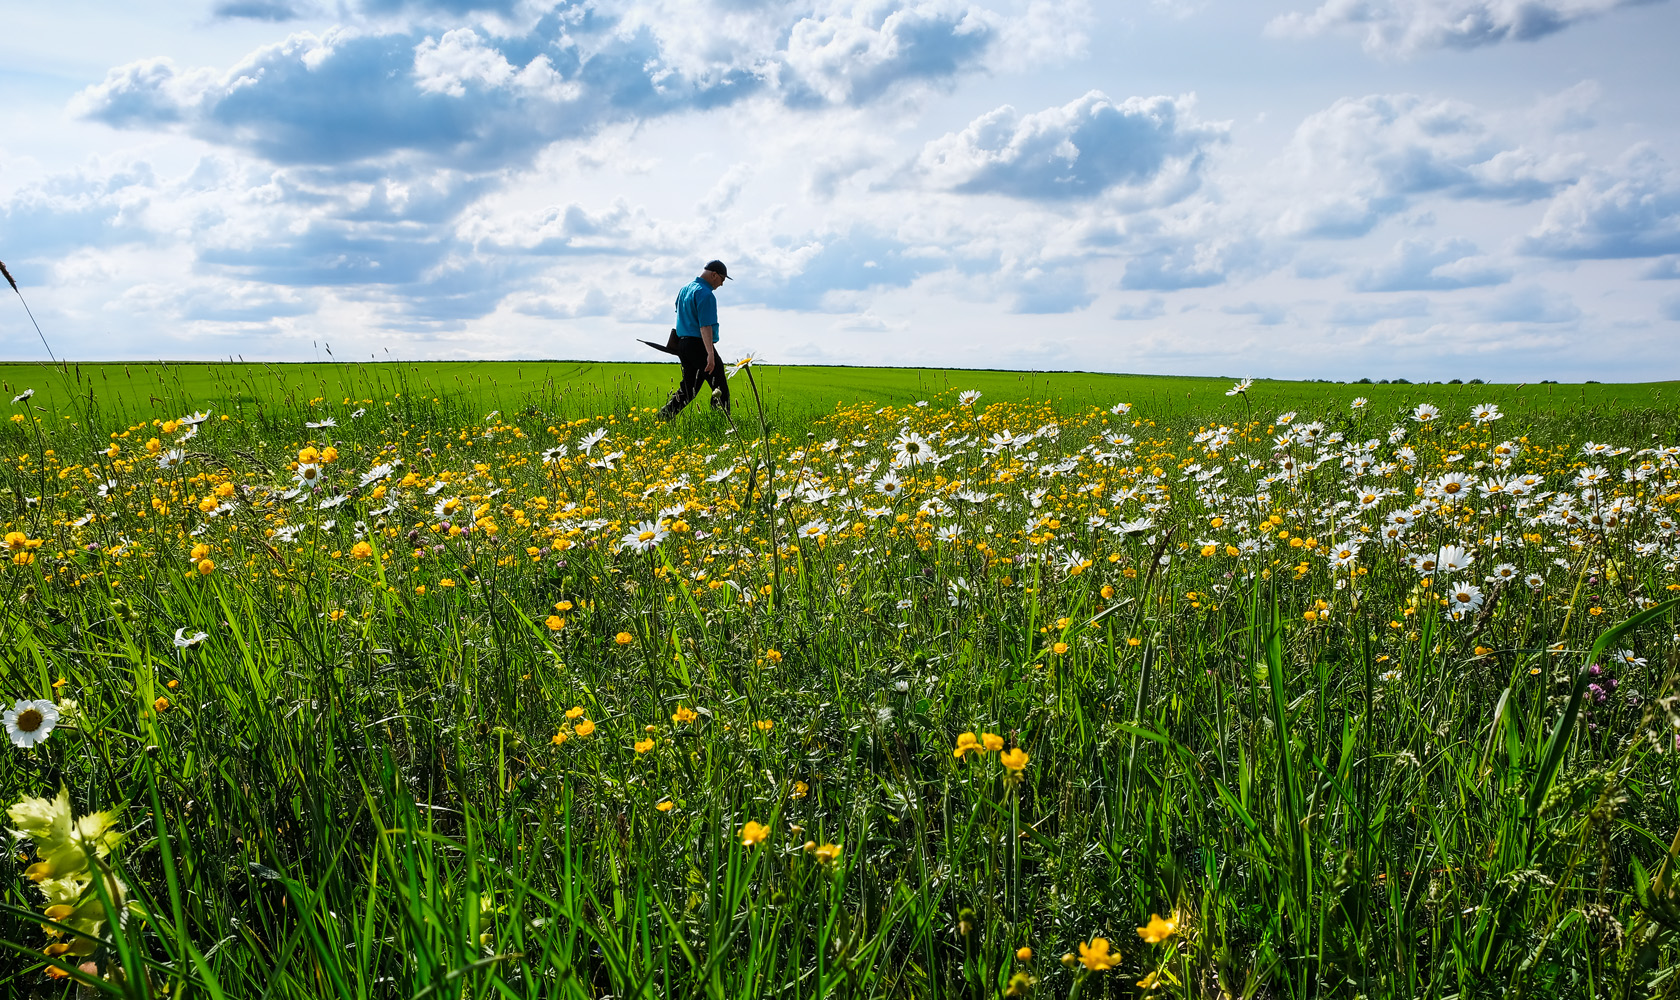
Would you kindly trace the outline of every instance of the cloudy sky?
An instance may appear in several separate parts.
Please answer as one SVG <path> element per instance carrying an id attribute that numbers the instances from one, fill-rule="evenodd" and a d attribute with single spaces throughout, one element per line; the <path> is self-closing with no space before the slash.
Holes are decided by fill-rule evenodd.
<path id="1" fill-rule="evenodd" d="M 78 358 L 313 359 L 324 344 L 339 358 L 657 358 L 634 341 L 668 329 L 675 290 L 715 256 L 737 277 L 720 294 L 724 354 L 751 348 L 774 361 L 1339 378 L 1646 379 L 1680 377 L 1680 68 L 1680 3 L 1652 0 L 711 0 L 87 0 L 12 6 L 0 50 L 0 248 L 58 354 Z M 16 302 L 0 306 L 0 358 L 38 358 L 41 345 Z"/>

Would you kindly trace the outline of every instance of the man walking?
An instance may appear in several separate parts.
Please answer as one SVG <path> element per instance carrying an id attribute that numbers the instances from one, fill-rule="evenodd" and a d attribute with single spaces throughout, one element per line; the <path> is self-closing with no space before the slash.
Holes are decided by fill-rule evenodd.
<path id="1" fill-rule="evenodd" d="M 726 267 L 721 261 L 713 260 L 705 265 L 703 272 L 679 291 L 676 300 L 676 349 L 682 368 L 681 383 L 657 416 L 663 420 L 673 419 L 694 398 L 703 382 L 712 387 L 712 406 L 727 413 L 729 409 L 729 389 L 724 365 L 718 357 L 715 346 L 718 336 L 717 306 L 714 291 L 729 278 Z"/>

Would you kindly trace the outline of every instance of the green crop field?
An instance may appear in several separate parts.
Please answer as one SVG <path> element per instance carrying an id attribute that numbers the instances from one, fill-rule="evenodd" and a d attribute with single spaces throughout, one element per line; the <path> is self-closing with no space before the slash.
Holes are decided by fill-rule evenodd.
<path id="1" fill-rule="evenodd" d="M 676 366 L 553 362 L 264 365 L 156 363 L 0 366 L 3 460 L 0 806 L 17 839 L 0 868 L 0 992 L 7 996 L 345 998 L 1648 997 L 1680 992 L 1680 417 L 1675 385 L 1330 384 L 1116 375 L 750 366 L 734 376 L 732 418 L 693 408 L 669 425 L 653 419 Z"/>
<path id="2" fill-rule="evenodd" d="M 58 371 L 44 364 L 0 364 L 0 391 L 13 395 L 30 386 L 39 390 L 33 404 L 70 413 L 69 395 L 84 396 L 116 418 L 168 419 L 185 405 L 272 414 L 310 412 L 310 400 L 389 399 L 398 394 L 459 404 L 463 413 L 512 412 L 532 405 L 568 419 L 628 411 L 631 406 L 659 406 L 676 384 L 676 363 L 470 362 L 279 364 L 135 362 L 68 365 Z M 1171 416 L 1234 420 L 1246 413 L 1240 399 L 1224 396 L 1232 379 L 1065 372 L 1029 372 L 801 366 L 769 366 L 760 372 L 772 416 L 799 423 L 832 411 L 837 404 L 867 401 L 895 405 L 917 402 L 939 392 L 975 388 L 994 401 L 1050 401 L 1073 408 L 1102 405 L 1124 398 Z M 1411 406 L 1424 401 L 1470 405 L 1480 402 L 1550 414 L 1674 408 L 1680 405 L 1680 383 L 1491 385 L 1358 384 L 1262 381 L 1258 383 L 1272 406 L 1293 407 L 1342 403 L 1364 395 L 1377 407 Z"/>

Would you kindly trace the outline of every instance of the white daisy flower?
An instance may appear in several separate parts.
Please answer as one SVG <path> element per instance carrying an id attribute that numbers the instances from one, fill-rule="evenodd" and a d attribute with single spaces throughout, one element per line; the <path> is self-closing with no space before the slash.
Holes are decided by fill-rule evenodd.
<path id="1" fill-rule="evenodd" d="M 1357 544 L 1346 543 L 1333 547 L 1326 553 L 1326 557 L 1332 569 L 1345 569 L 1351 566 L 1356 560 L 1360 548 Z"/>
<path id="2" fill-rule="evenodd" d="M 1468 583 L 1456 583 L 1447 589 L 1448 610 L 1451 617 L 1458 620 L 1481 609 L 1484 598 L 1482 593 L 1475 585 Z"/>
<path id="3" fill-rule="evenodd" d="M 60 713 L 56 705 L 49 700 L 26 700 L 20 699 L 0 717 L 8 737 L 14 745 L 20 748 L 31 748 L 47 739 L 59 721 Z"/>
<path id="4" fill-rule="evenodd" d="M 1456 545 L 1442 546 L 1436 557 L 1439 570 L 1446 573 L 1456 572 L 1465 569 L 1474 562 L 1473 556 L 1464 548 Z"/>
<path id="5" fill-rule="evenodd" d="M 937 456 L 927 439 L 917 433 L 905 431 L 901 433 L 894 445 L 895 451 L 893 466 L 900 468 L 922 464 L 936 459 Z"/>
<path id="6" fill-rule="evenodd" d="M 658 546 L 668 533 L 660 521 L 645 521 L 635 526 L 622 540 L 625 547 L 643 553 L 649 552 Z"/>

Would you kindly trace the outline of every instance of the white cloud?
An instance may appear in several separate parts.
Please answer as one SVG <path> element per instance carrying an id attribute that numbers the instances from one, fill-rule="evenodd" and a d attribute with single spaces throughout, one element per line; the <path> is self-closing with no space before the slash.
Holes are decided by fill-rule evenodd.
<path id="1" fill-rule="evenodd" d="M 995 193 L 1035 200 L 1088 199 L 1116 185 L 1146 186 L 1174 160 L 1197 159 L 1204 149 L 1223 140 L 1229 126 L 1196 122 L 1191 115 L 1192 98 L 1134 97 L 1116 103 L 1098 90 L 1065 105 L 1022 116 L 1007 104 L 972 121 L 967 128 L 927 143 L 915 166 L 936 187 L 970 193 Z"/>
<path id="2" fill-rule="evenodd" d="M 1221 372 L 1239 357 L 1253 373 L 1430 377 L 1610 370 L 1623 344 L 1671 341 L 1680 244 L 1680 179 L 1671 166 L 1672 130 L 1633 117 L 1626 78 L 1583 56 L 1567 64 L 1597 78 L 1514 106 L 1472 72 L 1435 73 L 1432 62 L 1318 66 L 1311 88 L 1242 83 L 1248 52 L 1224 51 L 1218 73 L 1190 18 L 1222 13 L 1206 2 L 1141 5 L 1119 21 L 1077 0 L 761 0 L 696 9 L 691 0 L 602 0 L 556 10 L 544 0 L 348 0 L 333 28 L 319 3 L 297 35 L 242 15 L 224 50 L 161 47 L 175 59 L 142 60 L 90 79 L 68 123 L 57 103 L 35 118 L 88 138 L 83 160 L 0 149 L 0 251 L 26 277 L 43 323 L 89 350 L 292 357 L 312 339 L 426 356 L 652 358 L 635 340 L 664 335 L 675 289 L 714 256 L 737 276 L 723 294 L 725 337 L 791 359 Z M 1092 88 L 1111 64 L 1148 79 L 1163 60 L 1186 67 L 1173 83 L 1200 96 L 1113 96 Z M 1559 49 L 1634 20 L 1620 17 L 1552 43 Z M 1496 357 L 1504 369 L 1464 372 L 1455 359 Z M 249 32 L 272 30 L 274 43 L 251 49 Z M 120 316 L 134 340 L 103 336 Z M 1631 135 L 1652 144 L 1618 160 Z"/>
<path id="3" fill-rule="evenodd" d="M 1283 212 L 1278 227 L 1285 233 L 1303 237 L 1344 238 L 1363 236 L 1384 218 L 1402 211 L 1424 196 L 1521 202 L 1543 197 L 1575 178 L 1583 167 L 1578 154 L 1537 150 L 1503 137 L 1486 115 L 1465 102 L 1404 94 L 1382 94 L 1340 99 L 1326 110 L 1308 116 L 1296 130 L 1282 167 L 1282 174 L 1299 178 L 1301 199 Z"/>
<path id="4" fill-rule="evenodd" d="M 1541 221 L 1520 244 L 1525 252 L 1542 256 L 1576 259 L 1642 258 L 1680 253 L 1680 174 L 1652 147 L 1642 144 L 1629 151 L 1611 166 L 1594 170 L 1551 200 Z"/>
<path id="5" fill-rule="evenodd" d="M 537 55 L 521 68 L 516 68 L 498 49 L 488 44 L 470 27 L 447 31 L 439 40 L 428 36 L 415 46 L 413 72 L 420 91 L 429 94 L 443 94 L 457 98 L 466 97 L 468 84 L 483 88 L 516 89 L 539 99 L 552 102 L 576 99 L 583 92 L 579 83 L 562 80 L 546 53 Z"/>
<path id="6" fill-rule="evenodd" d="M 1525 323 L 1556 324 L 1573 322 L 1581 318 L 1582 313 L 1567 293 L 1543 288 L 1535 285 L 1526 285 L 1507 290 L 1479 307 L 1477 311 L 1480 321 L 1495 323 Z"/>
<path id="7" fill-rule="evenodd" d="M 1502 284 L 1510 280 L 1512 271 L 1480 253 L 1474 244 L 1460 236 L 1439 241 L 1417 238 L 1404 239 L 1398 243 L 1389 259 L 1363 271 L 1353 279 L 1353 288 L 1362 292 L 1441 291 Z"/>
<path id="8" fill-rule="evenodd" d="M 1277 37 L 1302 37 L 1343 30 L 1362 32 L 1365 51 L 1386 55 L 1410 55 L 1430 49 L 1471 49 L 1512 41 L 1533 41 L 1560 31 L 1580 21 L 1600 16 L 1616 9 L 1661 0 L 1328 0 L 1309 13 L 1293 12 L 1274 18 L 1267 26 L 1267 33 Z"/>

